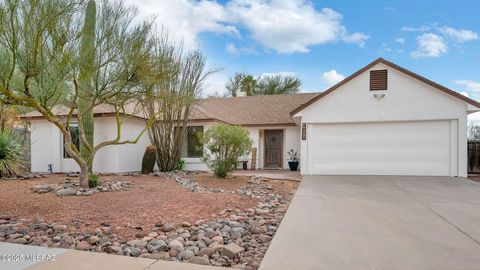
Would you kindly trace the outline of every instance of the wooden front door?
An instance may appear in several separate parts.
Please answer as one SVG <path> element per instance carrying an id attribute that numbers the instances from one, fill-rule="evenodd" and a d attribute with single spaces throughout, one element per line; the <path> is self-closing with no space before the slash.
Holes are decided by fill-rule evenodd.
<path id="1" fill-rule="evenodd" d="M 282 158 L 283 146 L 283 130 L 265 130 L 265 168 L 282 168 L 282 164 L 283 160 Z"/>

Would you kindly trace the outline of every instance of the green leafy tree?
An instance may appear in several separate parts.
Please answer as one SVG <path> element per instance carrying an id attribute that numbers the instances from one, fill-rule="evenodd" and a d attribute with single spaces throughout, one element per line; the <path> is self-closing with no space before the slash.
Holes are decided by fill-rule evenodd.
<path id="1" fill-rule="evenodd" d="M 246 93 L 247 96 L 250 96 L 257 95 L 258 86 L 258 82 L 253 75 L 250 75 L 246 74 L 245 76 L 244 74 L 241 83 L 241 91 Z"/>
<path id="2" fill-rule="evenodd" d="M 227 91 L 227 95 L 229 95 L 233 97 L 236 97 L 241 90 L 242 92 L 242 82 L 244 75 L 243 73 L 235 73 L 235 75 L 231 77 L 227 83 L 226 83 L 225 87 Z"/>
<path id="3" fill-rule="evenodd" d="M 84 34 L 81 28 L 92 28 L 84 25 L 86 8 L 85 1 L 57 0 L 0 0 L 0 101 L 6 104 L 23 106 L 40 112 L 46 120 L 55 125 L 63 135 L 65 151 L 76 161 L 80 168 L 80 184 L 84 187 L 88 187 L 89 170 L 99 149 L 111 145 L 136 143 L 146 130 L 139 133 L 137 137 L 131 140 L 122 140 L 121 129 L 122 119 L 126 117 L 125 109 L 143 90 L 139 82 L 145 75 L 144 62 L 152 43 L 150 39 L 151 23 L 132 24 L 137 12 L 134 8 L 126 8 L 122 2 L 103 0 L 99 6 L 95 28 L 93 65 L 89 62 L 90 70 L 84 71 L 82 50 L 92 54 L 90 49 L 83 48 L 81 40 Z M 110 106 L 115 112 L 117 137 L 93 145 L 87 138 L 88 128 L 84 127 L 83 120 L 94 108 L 101 105 Z M 88 157 L 83 156 L 72 142 L 70 128 L 72 121 L 77 121 L 81 144 L 88 149 Z M 85 95 L 80 88 L 84 86 L 84 76 L 88 72 L 93 80 L 89 94 Z M 82 108 L 81 112 L 77 112 L 81 97 L 88 97 L 88 106 Z M 59 116 L 53 108 L 67 108 L 67 114 Z"/>
<path id="4" fill-rule="evenodd" d="M 227 125 L 221 124 L 222 125 L 217 125 L 207 130 L 204 136 L 204 143 L 207 150 L 204 157 L 204 160 L 217 177 L 224 178 L 235 168 L 239 158 L 249 154 L 252 148 L 253 142 L 245 128 L 238 126 Z"/>
<path id="5" fill-rule="evenodd" d="M 247 96 L 262 95 L 291 94 L 299 92 L 302 84 L 298 78 L 294 76 L 273 75 L 256 77 L 255 76 L 243 73 L 237 73 L 229 79 L 225 86 L 228 95 L 235 97 L 238 96 L 239 92 L 244 92 Z"/>
<path id="6" fill-rule="evenodd" d="M 292 76 L 272 75 L 274 76 L 267 76 L 263 77 L 259 80 L 258 89 L 256 92 L 257 95 L 266 95 L 287 94 L 293 94 L 299 92 L 302 84 L 300 80 L 296 77 Z"/>
<path id="7" fill-rule="evenodd" d="M 229 79 L 229 80 L 226 85 L 227 94 L 231 96 L 235 97 L 240 94 L 238 93 L 240 92 L 244 92 L 247 96 L 251 96 L 256 94 L 257 88 L 257 81 L 253 75 L 251 75 L 243 73 L 235 73 L 235 75 Z"/>

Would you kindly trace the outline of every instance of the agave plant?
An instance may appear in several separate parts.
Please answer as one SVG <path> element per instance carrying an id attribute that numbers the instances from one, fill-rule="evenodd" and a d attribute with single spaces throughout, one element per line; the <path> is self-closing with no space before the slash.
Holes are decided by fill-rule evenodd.
<path id="1" fill-rule="evenodd" d="M 20 140 L 18 136 L 13 130 L 8 129 L 0 132 L 0 177 L 11 177 L 20 174 L 24 166 L 25 161 L 22 152 L 23 148 Z"/>

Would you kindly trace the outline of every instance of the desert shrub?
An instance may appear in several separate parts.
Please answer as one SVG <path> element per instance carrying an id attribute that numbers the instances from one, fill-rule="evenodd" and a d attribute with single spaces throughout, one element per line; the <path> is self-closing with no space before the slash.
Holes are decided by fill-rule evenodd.
<path id="1" fill-rule="evenodd" d="M 98 186 L 99 184 L 99 176 L 95 174 L 91 174 L 90 173 L 88 182 L 89 188 L 93 188 Z"/>
<path id="2" fill-rule="evenodd" d="M 182 171 L 184 170 L 185 165 L 185 161 L 184 159 L 180 159 L 177 163 L 175 167 L 175 170 Z"/>
<path id="3" fill-rule="evenodd" d="M 142 162 L 142 174 L 147 174 L 153 172 L 156 160 L 156 147 L 151 145 L 147 147 L 144 154 Z"/>
<path id="4" fill-rule="evenodd" d="M 6 130 L 0 131 L 0 177 L 11 177 L 20 174 L 24 167 L 25 163 L 23 152 L 23 147 L 21 143 L 21 139 L 19 137 L 14 131 L 9 129 L 4 129 Z"/>
<path id="5" fill-rule="evenodd" d="M 214 173 L 217 177 L 224 178 L 235 168 L 239 158 L 250 153 L 253 142 L 246 129 L 239 126 L 225 125 L 217 125 L 207 130 L 204 137 L 204 143 L 207 150 L 204 157 L 204 161 Z"/>

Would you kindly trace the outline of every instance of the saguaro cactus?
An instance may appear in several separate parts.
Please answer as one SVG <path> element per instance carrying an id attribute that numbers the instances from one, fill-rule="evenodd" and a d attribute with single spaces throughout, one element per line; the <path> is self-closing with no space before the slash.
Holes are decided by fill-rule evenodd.
<path id="1" fill-rule="evenodd" d="M 94 118 L 93 109 L 91 108 L 93 92 L 93 76 L 92 71 L 94 70 L 95 44 L 96 5 L 95 0 L 90 0 L 87 6 L 84 25 L 82 31 L 80 58 L 79 83 L 79 93 L 78 112 L 82 117 L 82 122 L 83 130 L 87 141 L 93 148 L 94 140 Z M 91 173 L 92 167 L 91 153 L 84 143 L 81 140 L 80 145 L 80 151 L 81 155 L 87 162 Z"/>

